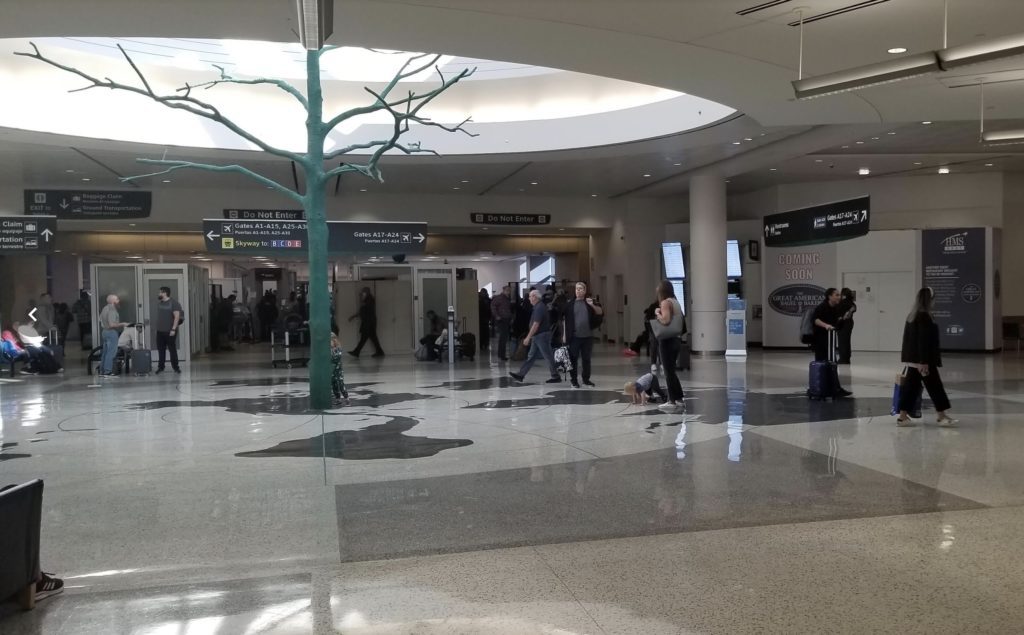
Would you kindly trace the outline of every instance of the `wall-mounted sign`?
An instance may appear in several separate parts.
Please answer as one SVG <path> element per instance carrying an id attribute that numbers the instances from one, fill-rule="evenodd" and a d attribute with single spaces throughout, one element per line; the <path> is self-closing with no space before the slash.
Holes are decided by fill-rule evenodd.
<path id="1" fill-rule="evenodd" d="M 796 246 L 837 242 L 862 236 L 868 234 L 870 222 L 870 196 L 855 199 L 821 205 L 783 213 L 765 216 L 763 230 L 765 245 L 769 247 L 779 247 Z"/>
<path id="2" fill-rule="evenodd" d="M 261 281 L 280 281 L 282 278 L 282 269 L 278 268 L 271 268 L 256 268 L 254 271 L 255 279 Z"/>
<path id="3" fill-rule="evenodd" d="M 207 251 L 222 253 L 247 254 L 279 254 L 289 252 L 300 257 L 308 251 L 307 223 L 303 221 L 267 221 L 203 219 L 203 231 Z M 425 248 L 427 223 L 383 222 L 328 222 L 328 251 L 332 253 L 353 253 L 387 255 L 424 253 Z"/>
<path id="4" fill-rule="evenodd" d="M 986 230 L 982 228 L 963 229 L 926 230 L 922 232 L 922 257 L 923 285 L 932 288 L 934 294 L 933 316 L 940 329 L 941 348 L 955 350 L 986 350 L 986 305 L 984 301 L 986 272 Z"/>
<path id="5" fill-rule="evenodd" d="M 549 225 L 551 219 L 550 215 L 538 214 L 513 214 L 491 213 L 471 213 L 470 217 L 472 224 L 501 225 Z"/>
<path id="6" fill-rule="evenodd" d="M 270 209 L 223 209 L 224 219 L 239 220 L 283 220 L 288 221 L 305 220 L 305 211 L 300 209 L 296 210 Z"/>
<path id="7" fill-rule="evenodd" d="M 0 216 L 0 253 L 9 254 L 13 253 L 34 254 L 43 254 L 53 252 L 57 227 L 57 219 L 52 216 L 36 216 L 32 217 L 16 216 Z"/>
<path id="8" fill-rule="evenodd" d="M 25 213 L 31 215 L 51 215 L 62 219 L 85 220 L 98 220 L 140 218 L 150 217 L 152 206 L 152 193 L 147 191 L 49 190 L 24 190 Z"/>

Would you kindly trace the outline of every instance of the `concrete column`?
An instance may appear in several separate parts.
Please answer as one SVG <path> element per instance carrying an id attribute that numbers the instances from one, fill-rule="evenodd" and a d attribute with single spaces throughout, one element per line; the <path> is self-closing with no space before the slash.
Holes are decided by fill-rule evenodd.
<path id="1" fill-rule="evenodd" d="M 726 187 L 724 177 L 716 175 L 697 175 L 690 180 L 690 254 L 687 274 L 691 296 L 691 313 L 689 341 L 694 352 L 704 354 L 723 354 L 726 348 L 727 264 L 726 248 L 727 234 L 726 203 Z"/>

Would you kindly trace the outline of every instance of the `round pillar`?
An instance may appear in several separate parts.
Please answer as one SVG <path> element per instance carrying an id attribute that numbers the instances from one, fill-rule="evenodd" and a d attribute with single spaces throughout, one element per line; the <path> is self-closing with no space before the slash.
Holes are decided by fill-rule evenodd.
<path id="1" fill-rule="evenodd" d="M 690 259 L 687 277 L 690 283 L 691 305 L 689 341 L 693 352 L 705 355 L 724 354 L 726 347 L 726 313 L 728 289 L 726 244 L 727 240 L 726 195 L 725 178 L 717 175 L 698 175 L 690 180 Z"/>

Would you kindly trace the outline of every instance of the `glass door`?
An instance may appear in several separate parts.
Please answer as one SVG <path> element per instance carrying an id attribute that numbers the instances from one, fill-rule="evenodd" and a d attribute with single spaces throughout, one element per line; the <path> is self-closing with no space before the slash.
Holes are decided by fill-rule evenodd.
<path id="1" fill-rule="evenodd" d="M 180 303 L 187 316 L 187 306 L 188 302 L 185 296 L 185 282 L 183 273 L 165 271 L 146 271 L 143 275 L 143 286 L 145 295 L 143 303 L 143 323 L 145 324 L 144 347 L 156 350 L 156 338 L 158 307 L 158 296 L 161 287 L 168 287 L 172 298 Z M 176 346 L 180 362 L 187 362 L 190 358 L 190 335 L 187 318 L 180 324 L 176 339 Z"/>
<path id="2" fill-rule="evenodd" d="M 122 322 L 135 323 L 140 319 L 139 301 L 139 268 L 135 265 L 93 264 L 92 269 L 92 282 L 94 292 L 92 296 L 93 309 L 93 346 L 99 346 L 101 341 L 98 315 L 107 304 L 106 299 L 111 294 L 117 295 L 119 299 L 118 314 Z"/>
<path id="3" fill-rule="evenodd" d="M 414 321 L 416 325 L 416 336 L 417 342 L 431 331 L 431 325 L 427 315 L 428 311 L 432 311 L 438 315 L 444 323 L 446 328 L 448 307 L 454 305 L 454 295 L 453 288 L 454 272 L 450 269 L 419 269 L 416 273 L 416 317 Z"/>

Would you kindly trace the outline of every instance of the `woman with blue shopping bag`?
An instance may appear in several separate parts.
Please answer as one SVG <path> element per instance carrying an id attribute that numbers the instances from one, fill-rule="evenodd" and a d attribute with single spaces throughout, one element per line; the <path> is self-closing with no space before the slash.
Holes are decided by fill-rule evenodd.
<path id="1" fill-rule="evenodd" d="M 934 294 L 931 288 L 926 287 L 919 290 L 916 297 L 914 307 L 908 316 L 904 331 L 901 360 L 906 366 L 902 386 L 898 386 L 898 411 L 897 426 L 904 427 L 915 425 L 909 413 L 919 410 L 922 385 L 926 388 L 936 410 L 938 426 L 953 427 L 959 422 L 949 416 L 950 402 L 944 389 L 938 369 L 942 366 L 939 339 L 939 329 L 932 317 Z"/>

